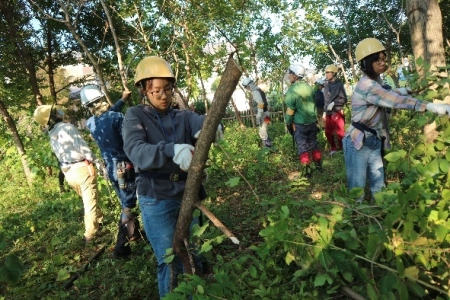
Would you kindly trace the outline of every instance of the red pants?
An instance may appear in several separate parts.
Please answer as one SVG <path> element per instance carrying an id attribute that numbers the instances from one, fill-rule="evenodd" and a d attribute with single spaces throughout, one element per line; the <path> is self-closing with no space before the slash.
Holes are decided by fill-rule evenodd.
<path id="1" fill-rule="evenodd" d="M 345 126 L 345 120 L 344 115 L 342 110 L 338 112 L 335 112 L 331 115 L 326 115 L 325 134 L 329 144 L 330 144 L 330 150 L 335 151 L 342 148 L 342 140 L 344 136 L 345 132 L 344 128 Z M 334 135 L 336 134 L 337 138 L 337 146 L 336 144 Z"/>

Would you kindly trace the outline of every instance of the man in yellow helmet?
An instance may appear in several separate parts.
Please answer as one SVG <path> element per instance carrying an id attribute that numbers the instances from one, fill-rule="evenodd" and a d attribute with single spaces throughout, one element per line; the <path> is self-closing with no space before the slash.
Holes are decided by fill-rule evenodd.
<path id="1" fill-rule="evenodd" d="M 178 274 L 183 273 L 183 266 L 177 255 L 172 262 L 173 266 L 165 262 L 166 250 L 172 248 L 172 244 L 176 225 L 186 184 L 187 174 L 195 148 L 194 144 L 200 133 L 205 117 L 188 110 L 178 110 L 171 107 L 174 87 L 176 80 L 169 63 L 160 57 L 150 56 L 140 60 L 135 73 L 135 84 L 142 99 L 142 104 L 129 108 L 126 113 L 123 125 L 123 136 L 125 153 L 134 165 L 137 172 L 136 180 L 139 203 L 146 234 L 151 244 L 158 263 L 158 285 L 160 297 L 163 298 L 170 290 L 172 278 L 176 280 Z M 199 200 L 207 198 L 203 185 L 199 193 Z M 202 271 L 201 262 L 196 258 L 196 269 Z M 221 137 L 222 126 L 218 127 L 216 134 L 217 139 Z M 198 223 L 200 218 L 194 217 L 193 222 Z"/>
<path id="2" fill-rule="evenodd" d="M 352 122 L 346 132 L 343 144 L 348 190 L 357 187 L 364 188 L 368 179 L 372 196 L 384 187 L 384 171 L 381 153 L 383 148 L 390 148 L 390 141 L 388 131 L 388 115 L 387 110 L 394 109 L 404 109 L 422 112 L 427 110 L 442 116 L 450 117 L 450 104 L 437 104 L 413 98 L 407 95 L 402 95 L 401 91 L 390 90 L 383 87 L 383 83 L 380 77 L 387 69 L 386 57 L 386 50 L 382 43 L 374 38 L 368 38 L 361 41 L 357 46 L 355 52 L 360 68 L 364 73 L 355 88 L 351 98 L 352 110 Z M 360 203 L 364 200 L 364 194 L 356 201 Z"/>
<path id="3" fill-rule="evenodd" d="M 323 91 L 325 100 L 323 118 L 325 125 L 325 134 L 330 146 L 330 155 L 342 149 L 342 140 L 344 136 L 345 128 L 345 119 L 343 111 L 343 107 L 347 101 L 347 96 L 343 84 L 337 76 L 338 68 L 334 65 L 328 65 L 325 70 L 327 82 L 324 87 Z M 335 140 L 335 134 L 337 138 L 337 144 Z"/>
<path id="4" fill-rule="evenodd" d="M 95 156 L 82 137 L 80 133 L 74 125 L 62 122 L 64 114 L 61 108 L 55 105 L 41 105 L 34 111 L 34 120 L 43 126 L 48 126 L 51 147 L 57 158 L 68 183 L 82 198 L 84 206 L 84 215 L 85 231 L 84 235 L 86 244 L 90 244 L 95 237 L 99 229 L 99 224 L 102 224 L 103 215 L 98 205 L 97 177 L 93 163 Z"/>

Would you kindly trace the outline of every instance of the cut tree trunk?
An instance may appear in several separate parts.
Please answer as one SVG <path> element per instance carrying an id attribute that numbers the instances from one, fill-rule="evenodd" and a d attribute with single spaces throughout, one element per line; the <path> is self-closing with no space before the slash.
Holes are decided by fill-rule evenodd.
<path id="1" fill-rule="evenodd" d="M 189 255 L 185 246 L 185 241 L 189 239 L 189 232 L 193 211 L 199 200 L 198 197 L 199 191 L 202 181 L 203 172 L 208 153 L 211 145 L 214 140 L 216 130 L 225 113 L 226 107 L 235 89 L 242 74 L 231 54 L 228 61 L 212 103 L 211 107 L 203 125 L 201 133 L 197 142 L 195 152 L 189 169 L 189 173 L 178 219 L 176 226 L 173 243 L 174 253 L 179 256 L 183 264 L 186 273 L 191 274 L 198 272 L 190 263 Z"/>

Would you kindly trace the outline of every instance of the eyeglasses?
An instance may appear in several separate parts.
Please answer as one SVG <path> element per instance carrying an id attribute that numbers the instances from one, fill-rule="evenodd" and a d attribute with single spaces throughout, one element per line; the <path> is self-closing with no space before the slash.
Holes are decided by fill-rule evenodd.
<path id="1" fill-rule="evenodd" d="M 380 57 L 374 62 L 379 65 L 383 63 L 387 63 L 387 58 L 385 57 Z"/>
<path id="2" fill-rule="evenodd" d="M 162 99 L 163 93 L 166 97 L 173 96 L 173 88 L 171 87 L 169 88 L 158 91 L 155 91 L 149 92 L 152 96 L 158 100 Z"/>

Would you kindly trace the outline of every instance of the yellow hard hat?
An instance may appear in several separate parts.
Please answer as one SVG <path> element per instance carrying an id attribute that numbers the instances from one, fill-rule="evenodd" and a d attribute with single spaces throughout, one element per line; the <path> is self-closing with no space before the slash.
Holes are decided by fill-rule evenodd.
<path id="1" fill-rule="evenodd" d="M 50 118 L 51 112 L 53 105 L 42 105 L 38 107 L 37 107 L 35 111 L 34 112 L 34 118 L 36 122 L 43 126 L 45 126 L 47 125 Z"/>
<path id="2" fill-rule="evenodd" d="M 374 38 L 367 38 L 358 43 L 356 47 L 355 53 L 356 59 L 358 62 L 370 55 L 376 53 L 386 50 L 382 43 L 378 40 Z"/>
<path id="3" fill-rule="evenodd" d="M 338 71 L 337 67 L 334 65 L 328 65 L 325 70 L 325 72 L 330 72 L 337 73 Z"/>
<path id="4" fill-rule="evenodd" d="M 157 78 L 170 78 L 175 80 L 175 77 L 171 68 L 168 62 L 162 58 L 155 56 L 150 56 L 141 60 L 138 64 L 136 68 L 135 78 L 134 81 L 136 86 L 140 81 L 144 79 Z"/>

